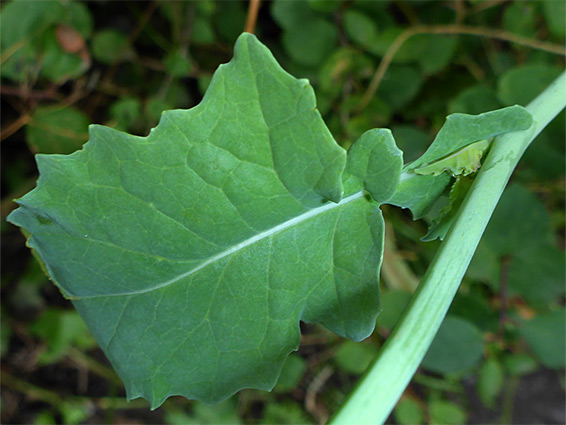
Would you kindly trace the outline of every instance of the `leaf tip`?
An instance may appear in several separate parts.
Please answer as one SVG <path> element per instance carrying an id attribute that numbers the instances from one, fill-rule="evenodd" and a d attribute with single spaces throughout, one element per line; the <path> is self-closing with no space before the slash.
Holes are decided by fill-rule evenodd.
<path id="1" fill-rule="evenodd" d="M 532 114 L 524 107 L 516 104 L 508 108 L 514 111 L 517 115 L 517 121 L 519 121 L 517 125 L 517 131 L 522 131 L 527 130 L 533 125 L 534 121 Z"/>

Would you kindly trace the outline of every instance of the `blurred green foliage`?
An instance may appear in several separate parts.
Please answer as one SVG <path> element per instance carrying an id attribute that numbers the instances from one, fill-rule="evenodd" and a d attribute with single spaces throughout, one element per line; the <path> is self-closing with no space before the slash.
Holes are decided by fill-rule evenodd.
<path id="1" fill-rule="evenodd" d="M 317 95 L 319 109 L 337 141 L 346 148 L 365 131 L 374 127 L 390 127 L 407 163 L 414 160 L 427 148 L 449 112 L 476 114 L 514 104 L 525 105 L 564 69 L 564 56 L 516 43 L 469 35 L 421 34 L 409 38 L 398 51 L 367 107 L 358 108 L 379 64 L 398 36 L 416 25 L 463 25 L 481 29 L 494 29 L 563 47 L 565 39 L 564 2 L 551 0 L 498 2 L 464 1 L 274 1 L 262 3 L 255 31 L 289 73 L 311 80 Z M 10 200 L 28 191 L 37 177 L 32 153 L 72 153 L 87 140 L 88 123 L 100 123 L 145 136 L 167 108 L 190 108 L 199 102 L 216 67 L 230 59 L 233 43 L 244 27 L 248 6 L 247 1 L 213 1 L 92 2 L 15 0 L 3 3 L 0 13 L 0 76 L 2 80 L 2 217 L 14 207 Z M 305 326 L 301 350 L 288 359 L 274 393 L 245 391 L 216 406 L 173 399 L 152 414 L 143 402 L 126 405 L 122 399 L 123 389 L 68 301 L 62 298 L 24 248 L 25 239 L 12 227 L 2 223 L 2 296 L 1 349 L 3 365 L 2 418 L 3 423 L 122 423 L 136 419 L 140 423 L 313 423 L 323 421 L 340 405 L 410 301 L 409 279 L 422 277 L 439 243 L 421 243 L 428 220 L 413 222 L 407 211 L 387 207 L 384 214 L 391 225 L 382 281 L 383 307 L 374 336 L 362 343 L 343 342 L 319 327 Z M 514 400 L 517 385 L 545 368 L 562 371 L 565 367 L 564 252 L 565 117 L 564 112 L 532 143 L 495 213 L 447 317 L 420 370 L 390 418 L 397 424 L 460 424 L 478 417 L 478 404 L 491 422 L 514 419 L 503 407 L 504 400 Z M 449 195 L 443 194 L 435 210 L 445 206 Z M 530 422 L 543 422 L 544 418 L 532 417 Z"/>

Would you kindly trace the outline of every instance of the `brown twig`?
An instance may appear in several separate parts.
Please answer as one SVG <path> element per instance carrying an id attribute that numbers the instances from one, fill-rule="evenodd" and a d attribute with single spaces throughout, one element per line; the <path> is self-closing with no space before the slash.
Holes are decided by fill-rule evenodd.
<path id="1" fill-rule="evenodd" d="M 438 34 L 471 35 L 502 40 L 559 55 L 566 56 L 566 50 L 563 46 L 552 43 L 536 40 L 504 31 L 480 27 L 473 27 L 457 25 L 439 25 L 437 26 L 416 26 L 408 29 L 401 33 L 393 42 L 387 51 L 376 71 L 355 112 L 359 112 L 367 106 L 379 87 L 387 70 L 396 54 L 405 42 L 413 36 L 421 34 Z"/>
<path id="2" fill-rule="evenodd" d="M 257 19 L 259 9 L 261 1 L 259 0 L 250 0 L 249 5 L 247 17 L 244 31 L 253 34 L 255 27 Z"/>
<path id="3" fill-rule="evenodd" d="M 509 1 L 510 0 L 488 0 L 486 1 L 478 2 L 474 7 L 471 13 L 474 14 L 481 12 L 490 8 L 498 6 Z"/>
<path id="4" fill-rule="evenodd" d="M 24 39 L 14 44 L 8 48 L 4 50 L 4 51 L 0 57 L 0 65 L 4 63 L 4 62 L 21 48 L 29 41 L 28 39 Z"/>
<path id="5" fill-rule="evenodd" d="M 56 91 L 54 86 L 50 86 L 48 89 L 41 91 L 28 91 L 21 87 L 8 86 L 2 85 L 0 88 L 0 93 L 4 95 L 12 96 L 16 96 L 21 98 L 30 99 L 57 99 L 61 96 Z"/>
<path id="6" fill-rule="evenodd" d="M 412 8 L 406 1 L 402 0 L 395 1 L 397 6 L 407 19 L 410 25 L 419 25 L 421 22 L 418 16 Z"/>
<path id="7" fill-rule="evenodd" d="M 460 62 L 477 81 L 483 81 L 485 78 L 485 70 L 470 57 L 467 55 L 460 59 Z"/>
<path id="8" fill-rule="evenodd" d="M 327 366 L 316 376 L 308 386 L 307 393 L 305 399 L 305 406 L 306 410 L 315 416 L 319 421 L 319 423 L 325 423 L 328 418 L 328 414 L 326 410 L 318 407 L 316 401 L 316 397 L 326 382 L 331 376 L 333 372 L 331 368 Z"/>
<path id="9" fill-rule="evenodd" d="M 455 21 L 456 24 L 461 25 L 465 18 L 466 14 L 466 4 L 464 0 L 456 0 L 454 4 L 456 16 Z"/>

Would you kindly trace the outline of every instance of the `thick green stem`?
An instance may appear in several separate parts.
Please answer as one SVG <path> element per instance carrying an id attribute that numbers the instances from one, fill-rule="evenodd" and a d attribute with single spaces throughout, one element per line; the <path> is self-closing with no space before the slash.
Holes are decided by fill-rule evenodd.
<path id="1" fill-rule="evenodd" d="M 566 105 L 566 73 L 562 73 L 546 90 L 526 107 L 535 120 L 533 125 L 528 131 L 505 134 L 495 139 L 490 152 L 456 217 L 451 228 L 423 279 L 407 310 L 400 320 L 378 356 L 347 400 L 332 420 L 331 424 L 383 424 L 419 366 L 443 320 L 490 218 L 510 177 L 525 149 L 540 132 Z"/>

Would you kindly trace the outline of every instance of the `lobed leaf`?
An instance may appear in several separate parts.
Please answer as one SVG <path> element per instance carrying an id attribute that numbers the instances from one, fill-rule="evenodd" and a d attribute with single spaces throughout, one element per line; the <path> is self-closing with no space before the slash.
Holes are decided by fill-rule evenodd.
<path id="1" fill-rule="evenodd" d="M 282 70 L 269 51 L 251 34 L 242 34 L 235 45 L 234 60 L 218 69 L 202 102 L 191 110 L 167 111 L 147 138 L 136 137 L 101 126 L 90 126 L 90 140 L 82 150 L 70 155 L 37 155 L 40 177 L 37 188 L 17 201 L 21 205 L 8 219 L 31 234 L 28 243 L 38 254 L 56 285 L 73 303 L 124 382 L 129 398 L 145 397 L 155 409 L 171 394 L 215 403 L 243 388 L 272 389 L 287 355 L 299 345 L 299 320 L 320 323 L 338 334 L 359 341 L 372 333 L 379 308 L 378 274 L 383 250 L 383 221 L 379 206 L 363 189 L 384 191 L 383 198 L 396 189 L 401 169 L 400 153 L 387 137 L 385 150 L 379 147 L 380 140 L 372 139 L 363 170 L 358 169 L 354 148 L 346 174 L 346 152 L 336 144 L 317 111 L 313 90 L 306 80 L 297 80 Z M 375 184 L 382 168 L 389 170 L 381 186 Z"/>

